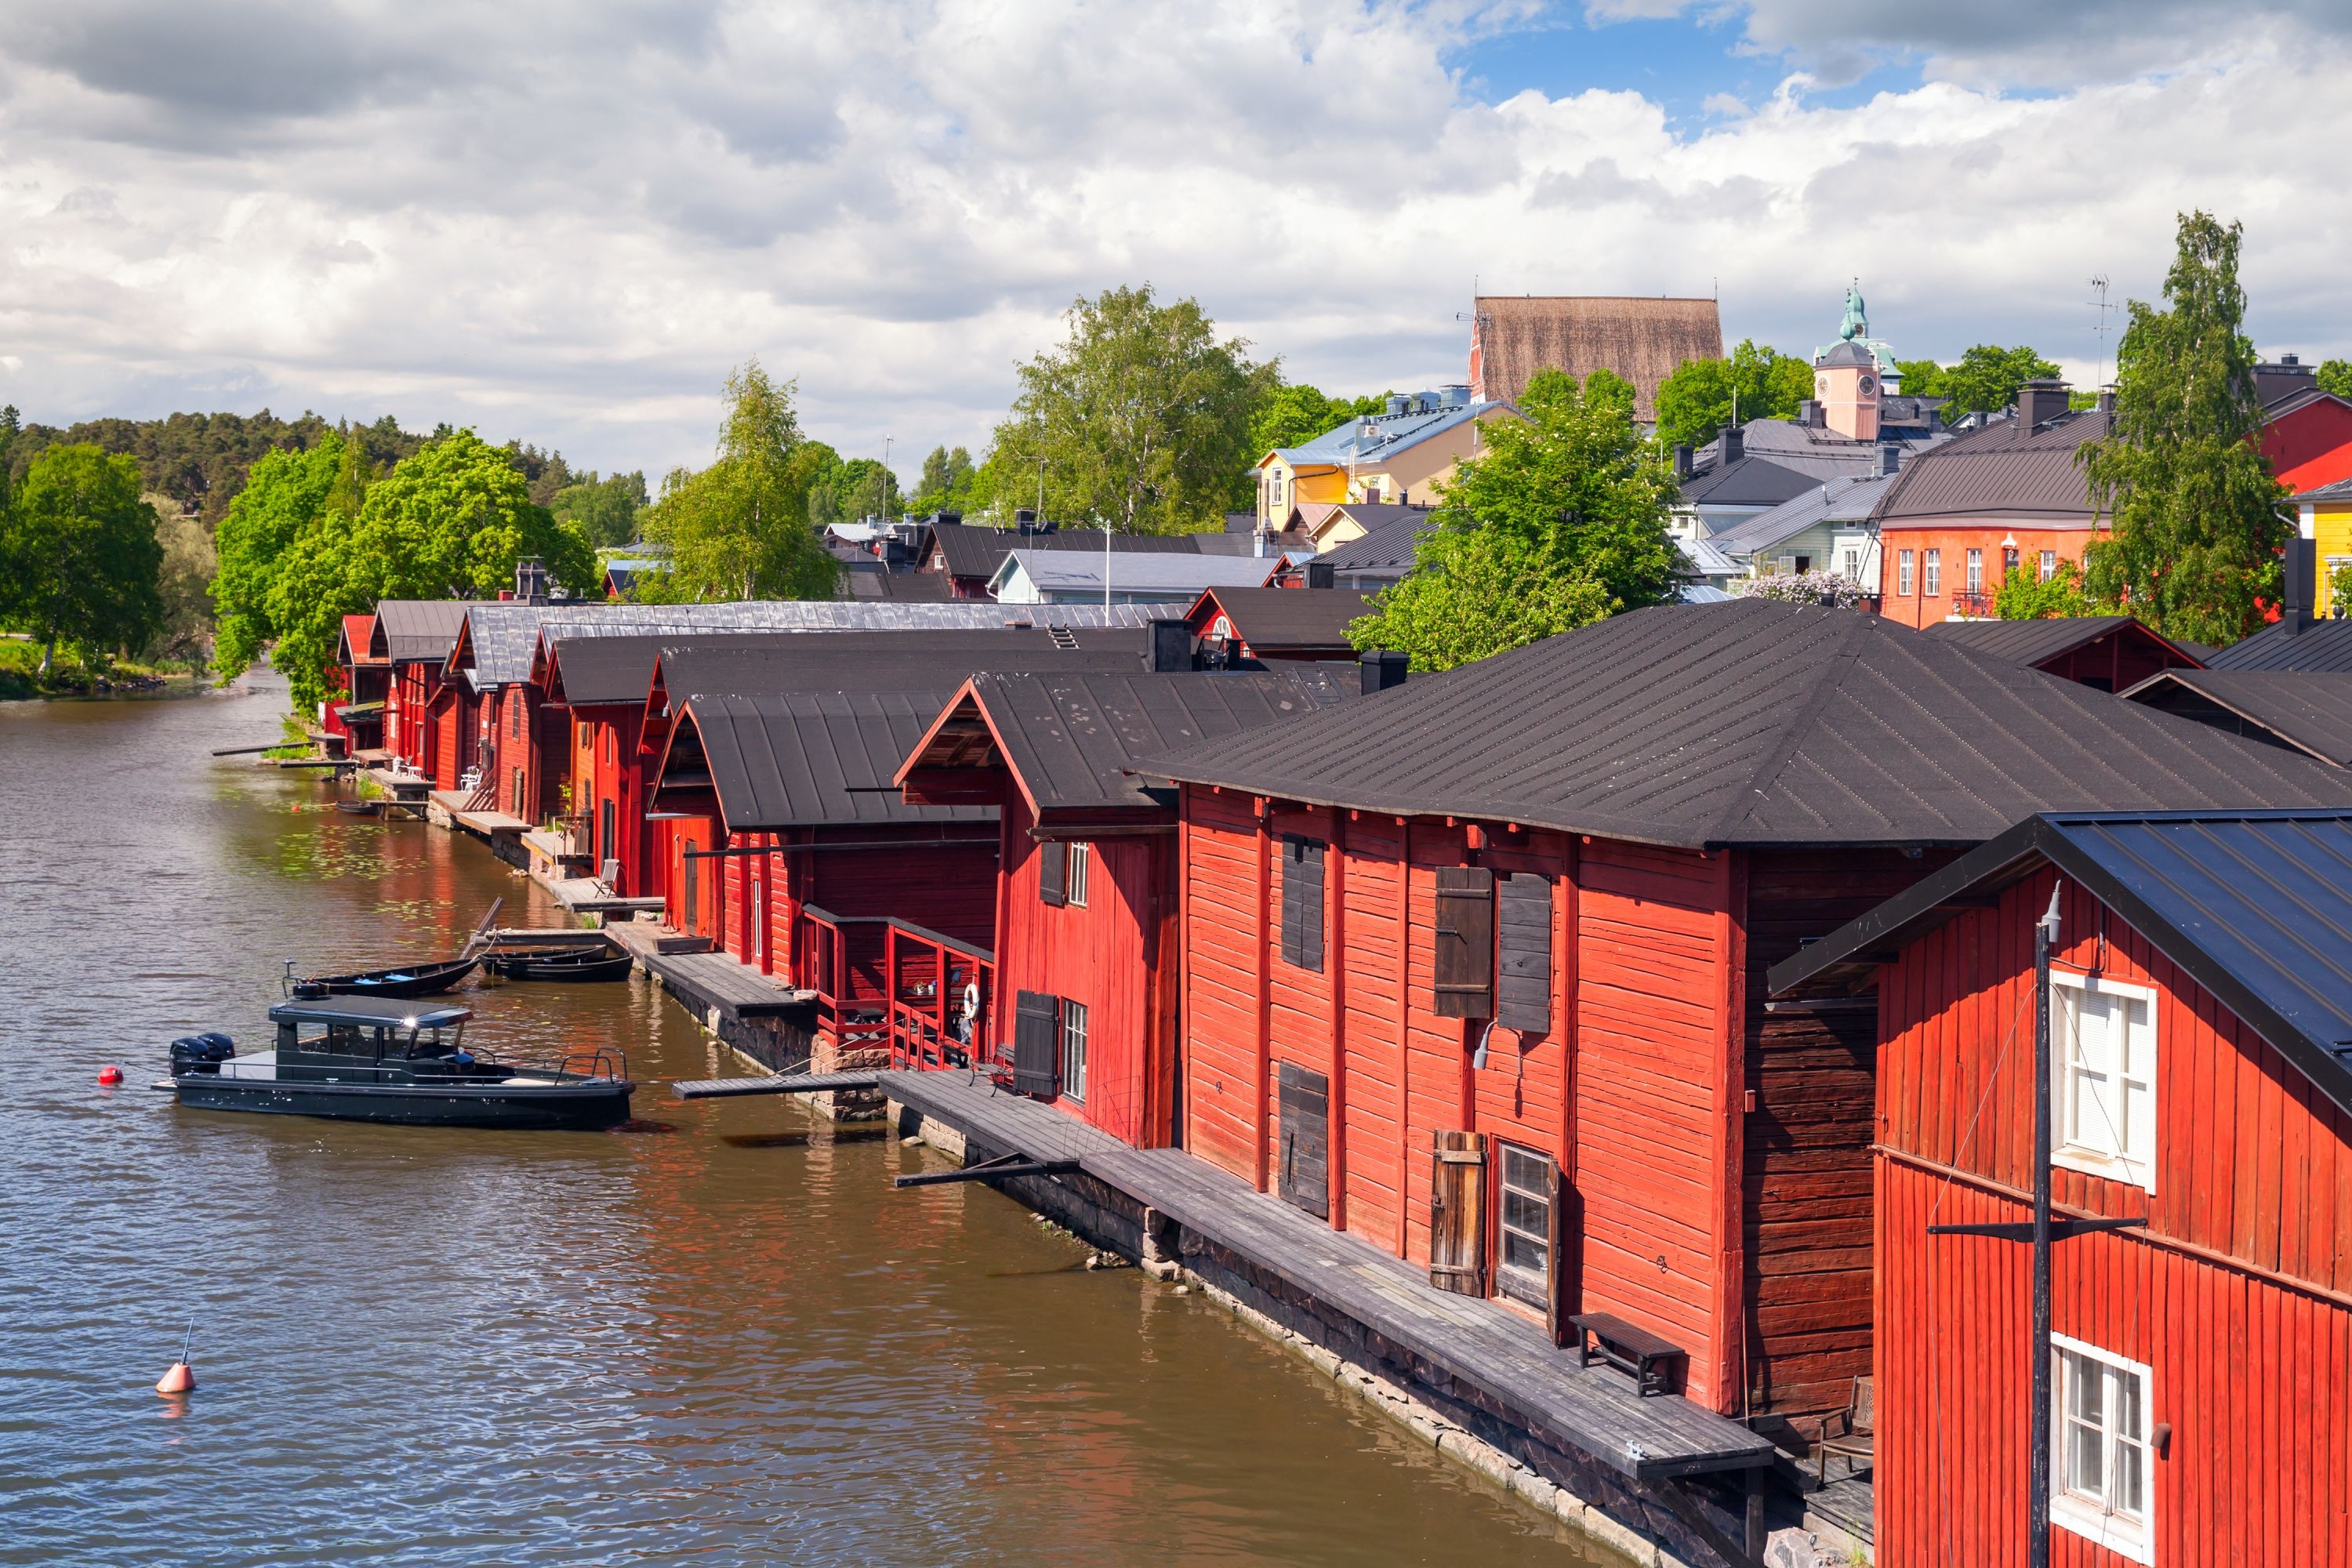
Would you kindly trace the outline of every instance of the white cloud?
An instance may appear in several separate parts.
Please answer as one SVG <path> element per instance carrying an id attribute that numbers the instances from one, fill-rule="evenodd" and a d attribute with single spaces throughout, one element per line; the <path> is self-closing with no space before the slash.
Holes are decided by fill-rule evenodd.
<path id="1" fill-rule="evenodd" d="M 2245 220 L 2257 339 L 2310 353 L 2352 347 L 2333 265 L 2347 239 L 2334 155 L 2352 123 L 2337 87 L 2352 47 L 2336 32 L 2283 14 L 2203 53 L 2103 11 L 2121 71 L 2088 71 L 2053 95 L 2007 98 L 1957 71 L 1843 109 L 1790 91 L 1687 134 L 1637 93 L 1558 89 L 1483 105 L 1457 90 L 1447 51 L 1525 7 L 1361 5 L 1352 0 L 1084 8 L 951 0 L 857 11 L 821 4 L 470 7 L 246 4 L 197 9 L 86 3 L 0 16 L 0 342 L 14 361 L 10 396 L 30 419 L 220 405 L 461 423 L 561 447 L 582 465 L 661 468 L 707 456 L 720 379 L 749 353 L 799 382 L 809 427 L 855 451 L 893 437 L 905 470 L 937 441 L 979 445 L 1011 392 L 1011 365 L 1049 342 L 1070 298 L 1125 281 L 1199 296 L 1223 325 L 1333 390 L 1432 383 L 1461 374 L 1470 291 L 1722 293 L 1728 331 L 1801 350 L 1829 335 L 1849 276 L 1862 277 L 1876 329 L 1905 351 L 1949 355 L 1977 340 L 2030 341 L 2086 375 L 2097 348 L 2084 279 L 2100 271 L 2143 297 L 2160 284 L 2175 210 L 2199 204 Z M 2064 49 L 2070 33 L 2002 3 L 1965 25 L 1947 7 L 1906 35 L 1801 26 L 1807 8 L 1759 0 L 1744 16 L 1751 48 L 1873 47 L 1987 59 Z"/>

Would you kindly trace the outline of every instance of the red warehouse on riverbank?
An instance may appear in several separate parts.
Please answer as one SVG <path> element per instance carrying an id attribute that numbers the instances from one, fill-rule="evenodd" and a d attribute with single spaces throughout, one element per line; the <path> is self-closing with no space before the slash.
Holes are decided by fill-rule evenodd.
<path id="1" fill-rule="evenodd" d="M 1864 1015 L 1767 1006 L 1763 970 L 2034 810 L 2099 804 L 2157 807 L 2333 804 L 2352 798 L 2337 773 L 1858 614 L 1743 602 L 1643 610 L 1329 711 L 1149 763 L 1182 787 L 1185 970 L 1181 1051 L 1182 1139 L 1192 1152 L 1419 1265 L 1449 1289 L 1498 1297 L 1559 1327 L 1577 1311 L 1611 1312 L 1685 1351 L 1688 1395 L 1720 1412 L 1781 1415 L 1840 1406 L 1870 1363 L 1875 1030 Z"/>
<path id="2" fill-rule="evenodd" d="M 1890 1568 L 2013 1567 L 2027 1562 L 2030 1249 L 1998 1236 L 1929 1234 L 1929 1226 L 2025 1221 L 2032 1212 L 2036 923 L 2058 889 L 2062 926 L 2052 958 L 2052 1198 L 2058 1218 L 2144 1218 L 2145 1226 L 2072 1236 L 2053 1246 L 2051 1562 L 2076 1568 L 2141 1564 L 2287 1568 L 2352 1562 L 2352 812 L 2050 815 L 2031 819 L 1775 969 L 1770 982 L 1791 999 L 1874 997 L 1880 1051 L 1876 1246 L 1879 1258 L 1875 1472 L 1878 1561 Z"/>
<path id="3" fill-rule="evenodd" d="M 1347 667 L 1298 666 L 1276 673 L 976 675 L 945 705 L 896 772 L 908 801 L 984 806 L 1001 818 L 1001 847 L 992 862 L 997 974 L 992 1038 L 1012 1045 L 1013 1084 L 1140 1148 L 1173 1142 L 1180 974 L 1177 816 L 1170 792 L 1148 788 L 1133 773 L 1139 756 L 1286 723 L 1337 704 L 1352 693 L 1359 677 Z"/>

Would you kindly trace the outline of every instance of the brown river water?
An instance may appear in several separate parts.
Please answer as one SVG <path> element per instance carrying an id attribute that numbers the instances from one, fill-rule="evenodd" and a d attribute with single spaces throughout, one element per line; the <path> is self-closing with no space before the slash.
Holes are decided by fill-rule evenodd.
<path id="1" fill-rule="evenodd" d="M 141 701 L 0 705 L 0 1564 L 941 1563 L 1614 1563 L 1620 1561 L 1454 1468 L 1215 1307 L 1128 1270 L 1086 1272 L 1082 1247 L 980 1185 L 891 1191 L 888 1177 L 926 1159 L 867 1130 L 836 1131 L 782 1100 L 677 1103 L 668 1081 L 740 1069 L 643 980 L 570 990 L 468 982 L 478 1044 L 621 1047 L 638 1080 L 639 1129 L 594 1134 L 454 1132 L 181 1110 L 152 1089 L 173 1036 L 215 1027 L 257 1044 L 282 963 L 356 966 L 454 950 L 498 895 L 514 923 L 557 923 L 544 895 L 459 836 L 338 815 L 320 784 L 206 751 L 274 736 L 284 686 L 265 675 L 226 693 Z M 193 1317 L 198 1391 L 181 1401 L 152 1392 Z M 112 1091 L 95 1081 L 110 1061 L 129 1076 Z"/>

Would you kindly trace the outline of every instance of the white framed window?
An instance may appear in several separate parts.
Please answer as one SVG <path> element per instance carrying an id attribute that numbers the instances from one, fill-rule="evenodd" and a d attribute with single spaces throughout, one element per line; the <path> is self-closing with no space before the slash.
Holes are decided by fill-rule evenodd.
<path id="1" fill-rule="evenodd" d="M 2043 582 L 2051 581 L 2054 577 L 2057 561 L 2055 550 L 2042 550 L 2039 555 L 2039 579 Z"/>
<path id="2" fill-rule="evenodd" d="M 2150 1367 L 2066 1336 L 2053 1333 L 2053 1449 L 2051 1470 L 2052 1522 L 2141 1564 L 2154 1561 L 2154 1481 L 2149 1447 L 2152 1372 Z"/>
<path id="3" fill-rule="evenodd" d="M 1066 904 L 1075 907 L 1087 907 L 1091 858 L 1091 844 L 1083 842 L 1072 842 L 1068 846 L 1066 893 Z"/>
<path id="4" fill-rule="evenodd" d="M 1060 1048 L 1061 1067 L 1059 1095 L 1083 1104 L 1087 1091 L 1087 1010 L 1085 1005 L 1065 999 L 1061 1004 Z"/>
<path id="5" fill-rule="evenodd" d="M 1910 596 L 1914 590 L 1914 552 L 1909 549 L 1898 551 L 1898 596 Z"/>
<path id="6" fill-rule="evenodd" d="M 2158 1037 L 2155 1025 L 2156 994 L 2151 989 L 2084 975 L 2052 973 L 2053 1164 L 2155 1190 Z"/>
<path id="7" fill-rule="evenodd" d="M 1500 1144 L 1499 1254 L 1494 1277 L 1496 1293 L 1542 1311 L 1550 1301 L 1551 1258 L 1550 1253 L 1552 1162 L 1545 1155 L 1507 1143 Z"/>
<path id="8" fill-rule="evenodd" d="M 1940 549 L 1930 549 L 1923 552 L 1924 596 L 1940 596 Z"/>
<path id="9" fill-rule="evenodd" d="M 1967 551 L 1966 560 L 1967 585 L 1968 591 L 1973 594 L 1981 592 L 1983 587 L 1983 553 L 1981 548 L 1971 548 Z"/>
<path id="10" fill-rule="evenodd" d="M 1860 551 L 1854 548 L 1848 548 L 1843 552 L 1841 575 L 1850 581 L 1859 582 L 1860 577 Z"/>

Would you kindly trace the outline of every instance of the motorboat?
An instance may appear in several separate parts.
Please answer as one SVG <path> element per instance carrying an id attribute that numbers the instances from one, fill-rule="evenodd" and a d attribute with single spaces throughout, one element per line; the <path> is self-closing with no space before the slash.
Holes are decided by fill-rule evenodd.
<path id="1" fill-rule="evenodd" d="M 633 1088 L 623 1054 L 607 1048 L 572 1053 L 549 1064 L 477 1056 L 464 1042 L 470 1008 L 375 996 L 294 998 L 268 1009 L 276 1043 L 267 1050 L 239 1052 L 226 1034 L 185 1037 L 171 1045 L 172 1077 L 154 1087 L 174 1092 L 181 1105 L 195 1109 L 274 1112 L 335 1119 L 422 1125 L 542 1130 L 601 1130 L 626 1121 Z"/>

